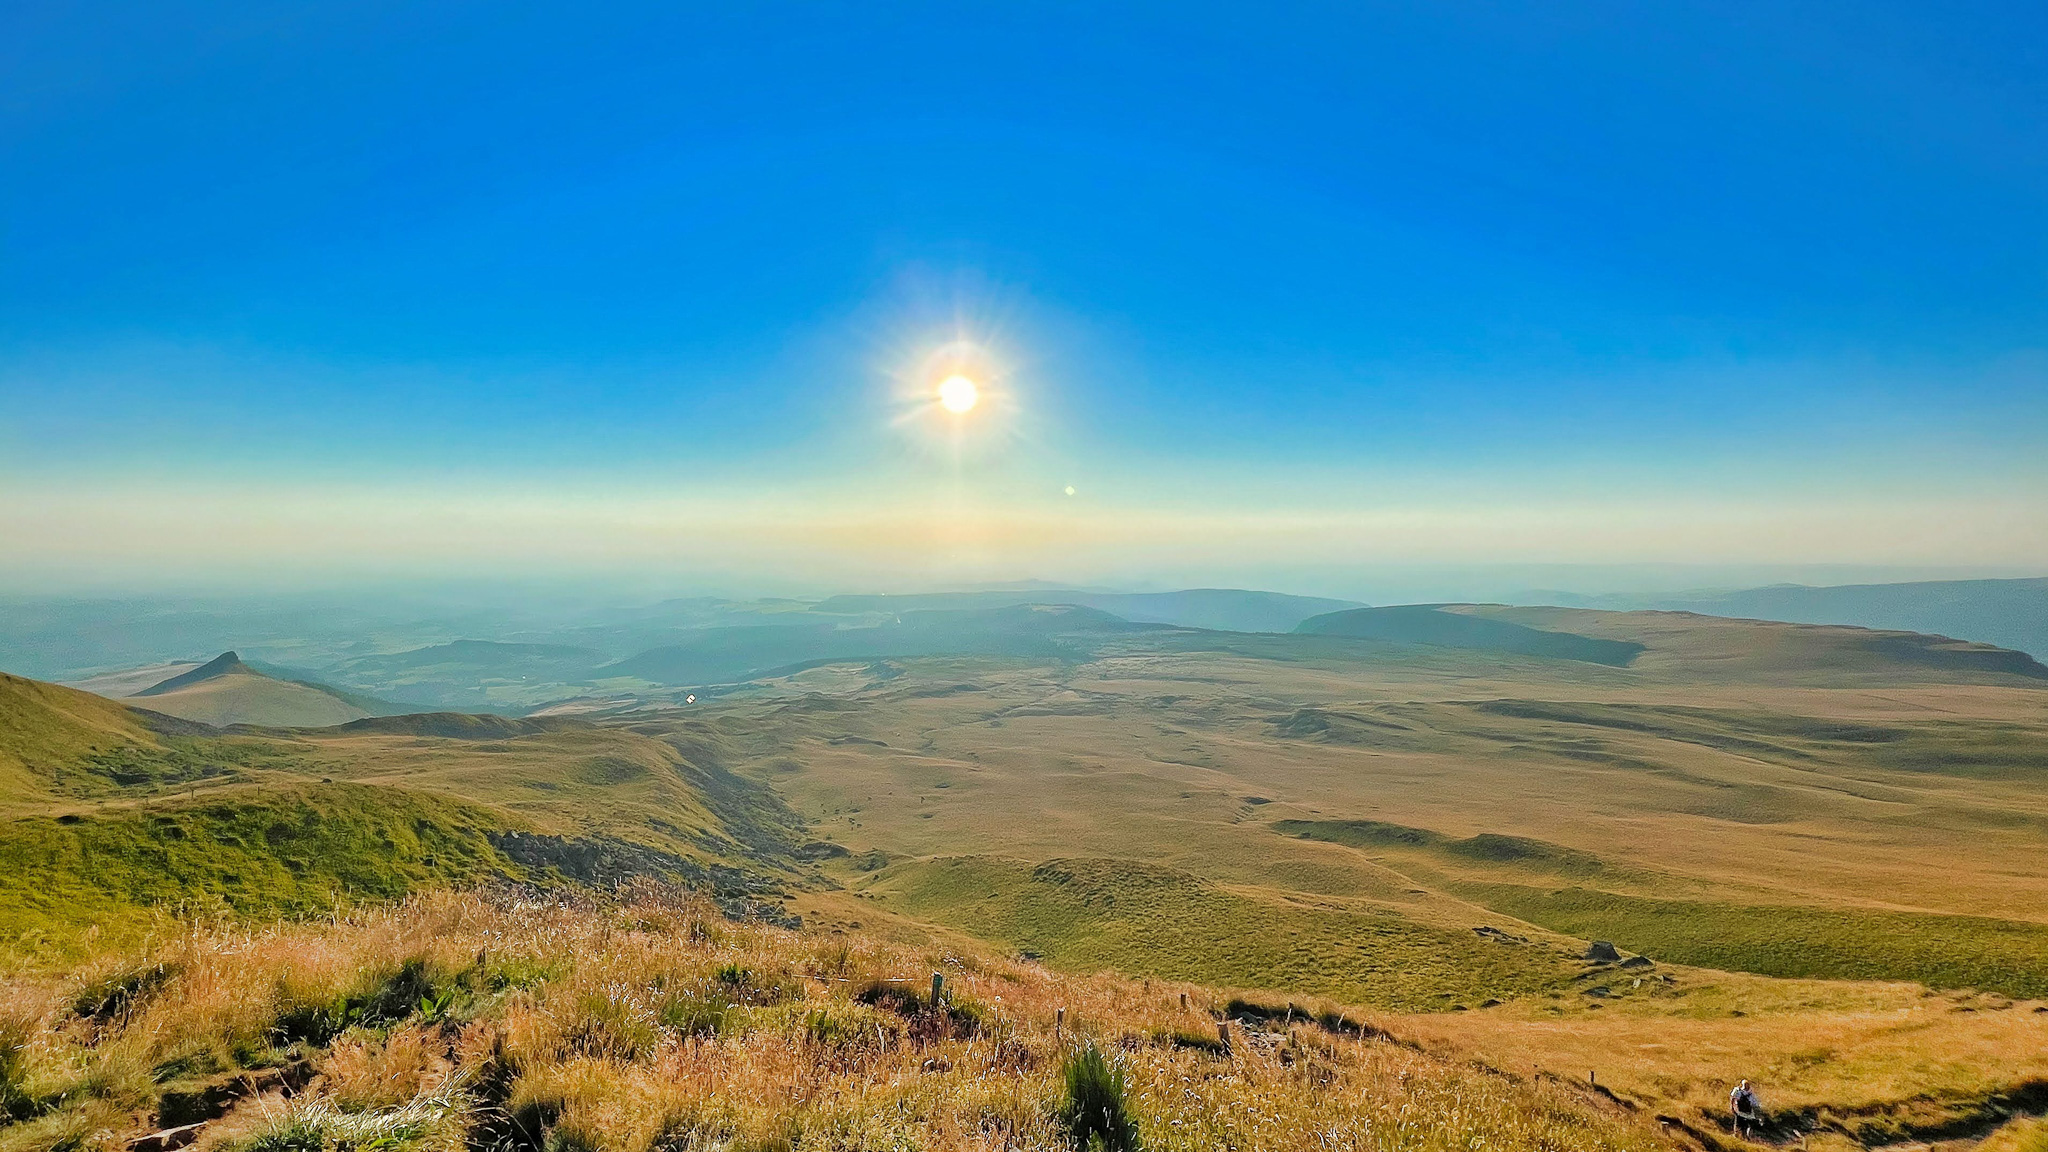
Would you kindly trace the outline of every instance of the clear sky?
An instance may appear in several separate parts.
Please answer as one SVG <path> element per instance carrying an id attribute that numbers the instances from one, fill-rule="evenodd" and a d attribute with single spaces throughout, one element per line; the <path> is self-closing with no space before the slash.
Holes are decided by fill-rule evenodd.
<path id="1" fill-rule="evenodd" d="M 1556 565 L 2048 572 L 2048 10 L 2038 4 L 1730 3 L 528 5 L 352 2 L 290 4 L 16 4 L 0 7 L 0 580 L 20 585 L 200 578 L 344 580 L 360 574 L 651 572 L 697 583 L 862 586 L 1024 578 L 1159 584 L 1247 582 L 1336 592 L 1368 566 Z M 934 364 L 965 340 L 984 402 L 958 418 L 933 404 Z"/>

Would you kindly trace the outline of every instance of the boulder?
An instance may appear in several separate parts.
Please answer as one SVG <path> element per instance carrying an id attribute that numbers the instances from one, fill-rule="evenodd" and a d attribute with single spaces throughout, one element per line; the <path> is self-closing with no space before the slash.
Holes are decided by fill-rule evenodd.
<path id="1" fill-rule="evenodd" d="M 1613 943 L 1606 941 L 1593 941 L 1584 955 L 1584 959 L 1601 962 L 1618 962 L 1621 958 L 1620 954 Z"/>

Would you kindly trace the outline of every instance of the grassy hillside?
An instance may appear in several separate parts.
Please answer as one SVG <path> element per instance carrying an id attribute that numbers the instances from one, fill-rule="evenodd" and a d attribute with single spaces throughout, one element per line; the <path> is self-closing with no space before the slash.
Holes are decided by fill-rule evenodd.
<path id="1" fill-rule="evenodd" d="M 160 922 L 164 909 L 218 911 L 240 919 L 302 914 L 350 901 L 391 899 L 422 888 L 513 878 L 604 887 L 640 875 L 698 882 L 735 907 L 750 906 L 795 868 L 802 826 L 768 789 L 724 769 L 716 737 L 679 730 L 664 739 L 572 721 L 441 714 L 372 718 L 334 727 L 218 731 L 55 686 L 10 677 L 0 680 L 0 777 L 13 784 L 0 806 L 0 952 L 34 956 L 76 947 L 85 928 L 127 939 Z M 145 699 L 152 703 L 236 678 L 238 671 L 219 669 Z"/>
<path id="2" fill-rule="evenodd" d="M 1578 937 L 1608 939 L 1627 949 L 1689 965 L 1786 977 L 1813 977 L 1844 980 L 1913 980 L 1935 988 L 1979 988 L 2022 999 L 2048 999 L 2048 925 L 1991 917 L 1930 915 L 1862 908 L 1822 908 L 1692 900 L 1660 900 L 1583 888 L 1552 889 L 1497 884 L 1460 886 L 1459 893 L 1521 920 Z"/>
<path id="3" fill-rule="evenodd" d="M 622 727 L 600 728 L 574 720 L 511 720 L 494 717 L 451 718 L 443 715 L 370 719 L 330 729 L 295 732 L 293 747 L 313 771 L 345 781 L 436 791 L 515 812 L 538 828 L 558 835 L 611 837 L 706 863 L 745 863 L 769 870 L 783 868 L 805 836 L 801 822 L 769 788 L 725 768 L 732 751 L 718 734 L 678 723 L 658 737 Z"/>
<path id="4" fill-rule="evenodd" d="M 58 1147 L 112 1151 L 153 1130 L 189 1125 L 174 1138 L 199 1152 L 347 1149 L 665 1150 L 670 1149 L 1063 1149 L 1105 1120 L 1115 1149 L 1346 1148 L 1639 1152 L 1675 1146 L 1651 1121 L 1567 1082 L 1511 1075 L 1429 1055 L 1324 1007 L 1320 1018 L 1267 1019 L 1199 986 L 1070 979 L 977 952 L 890 947 L 863 936 L 802 935 L 723 920 L 707 905 L 671 891 L 644 889 L 620 903 L 446 896 L 253 934 L 193 930 L 143 954 L 98 958 L 56 978 L 0 986 L 10 1056 L 0 1078 L 0 1152 Z"/>
<path id="5" fill-rule="evenodd" d="M 376 701 L 359 699 L 315 683 L 274 678 L 248 666 L 233 652 L 226 652 L 209 662 L 162 681 L 134 695 L 137 705 L 160 713 L 217 727 L 244 725 L 284 727 L 333 725 L 360 719 L 382 710 Z"/>
<path id="6" fill-rule="evenodd" d="M 339 902 L 396 898 L 421 888 L 527 874 L 491 844 L 490 834 L 508 829 L 505 815 L 428 793 L 342 784 L 310 784 L 235 791 L 232 795 L 0 822 L 0 910 L 13 952 L 36 955 L 73 946 L 70 935 L 85 925 L 124 939 L 168 911 L 265 917 L 327 910 Z"/>
<path id="7" fill-rule="evenodd" d="M 64 771 L 85 772 L 100 758 L 124 748 L 160 750 L 163 744 L 135 711 L 86 692 L 0 673 L 0 792 L 17 799 L 48 796 L 59 784 Z"/>
<path id="8" fill-rule="evenodd" d="M 1821 587 L 1779 585 L 1660 605 L 1664 607 L 1721 616 L 1912 631 L 1982 642 L 2024 651 L 2038 659 L 2048 659 L 2048 578 L 1919 582 Z"/>
<path id="9" fill-rule="evenodd" d="M 897 907 L 1080 971 L 1108 970 L 1223 986 L 1278 987 L 1387 1009 L 1427 1011 L 1563 988 L 1577 968 L 1555 949 L 1538 946 L 1504 948 L 1466 931 L 1446 930 L 1388 912 L 1369 912 L 1328 901 L 1292 901 L 1231 891 L 1182 871 L 1115 859 L 1056 860 L 1037 865 L 984 857 L 925 861 L 884 874 L 877 883 Z"/>
<path id="10" fill-rule="evenodd" d="M 1316 616 L 1300 623 L 1294 630 L 1302 634 L 1378 640 L 1505 653 L 1625 667 L 1645 648 L 1641 643 L 1546 630 L 1452 610 L 1457 606 L 1417 605 L 1380 608 L 1359 608 Z"/>
<path id="11" fill-rule="evenodd" d="M 160 695 L 139 698 L 137 703 L 152 710 L 216 727 L 243 725 L 274 727 L 324 726 L 338 724 L 370 715 L 369 711 L 336 695 L 311 687 L 250 672 L 223 676 Z"/>
<path id="12" fill-rule="evenodd" d="M 1680 879 L 1616 867 L 1589 853 L 1523 837 L 1491 833 L 1456 839 L 1432 831 L 1373 821 L 1282 820 L 1273 827 L 1282 834 L 1350 846 L 1485 908 L 1574 937 L 1609 940 L 1626 949 L 1682 964 L 1774 976 L 1859 980 L 1913 980 L 1935 988 L 1978 988 L 2014 997 L 2048 999 L 2048 924 L 1982 916 L 1931 915 L 1855 905 L 1821 907 L 1648 896 L 1642 891 L 1685 886 Z"/>
<path id="13" fill-rule="evenodd" d="M 1634 665 L 1647 672 L 1689 679 L 1795 678 L 1808 683 L 1840 687 L 1883 680 L 1906 682 L 2048 680 L 2048 668 L 2022 652 L 1937 636 L 1849 627 L 1726 619 L 1683 612 L 1613 612 L 1560 608 L 1514 608 L 1492 605 L 1462 605 L 1453 611 L 1523 626 L 1641 644 L 1647 649 Z"/>
<path id="14" fill-rule="evenodd" d="M 2034 1013 L 2048 913 L 2048 715 L 2042 681 L 1968 659 L 1918 659 L 1943 641 L 1689 616 L 1458 607 L 1443 613 L 1643 647 L 1628 665 L 1385 639 L 1136 628 L 1079 608 L 1002 617 L 1017 651 L 853 658 L 729 687 L 690 705 L 627 710 L 593 721 L 428 715 L 223 737 L 152 721 L 110 752 L 38 693 L 38 724 L 84 746 L 59 789 L 12 810 L 44 869 L 78 878 L 76 895 L 37 911 L 147 908 L 156 895 L 119 869 L 103 884 L 87 862 L 164 859 L 221 907 L 256 914 L 520 873 L 600 888 L 652 871 L 765 902 L 781 890 L 821 926 L 1035 953 L 1058 981 L 1107 972 L 1261 990 L 1267 1004 L 1314 994 L 1418 1015 L 1409 1026 L 1494 1065 L 1585 1074 L 1587 1054 L 1625 1052 L 1627 1081 L 1645 1109 L 1710 1107 L 1717 1077 L 1761 1067 L 1802 1086 L 1802 1108 L 1860 1108 L 1844 1131 L 1981 1122 L 2048 1039 L 2048 1013 Z M 269 802 L 335 788 L 437 806 L 413 817 L 475 852 L 392 855 L 297 873 Z M 1578 960 L 1591 937 L 1650 953 L 1651 969 Z M 340 806 L 332 823 L 376 840 L 380 813 Z M 1832 1081 L 1800 1070 L 1836 1062 L 1823 1035 L 1841 1035 L 1845 1066 Z M 91 843 L 67 856 L 52 836 L 90 823 Z M 156 819 L 192 824 L 168 847 L 154 833 Z M 1918 1020 L 1941 1049 L 1918 1049 L 1903 1021 Z M 1514 1034 L 1440 1021 L 1517 1021 Z M 165 783 L 199 780 L 190 799 Z"/>

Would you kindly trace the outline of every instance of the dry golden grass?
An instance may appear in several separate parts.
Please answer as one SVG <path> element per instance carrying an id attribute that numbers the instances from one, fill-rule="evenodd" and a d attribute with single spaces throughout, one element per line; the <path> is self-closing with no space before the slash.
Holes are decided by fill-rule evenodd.
<path id="1" fill-rule="evenodd" d="M 1311 1023 L 1237 1030 L 1228 1055 L 1200 1046 L 1217 1034 L 1210 993 L 1186 985 L 1060 976 L 1028 964 L 727 922 L 694 896 L 648 889 L 618 901 L 444 893 L 332 920 L 245 931 L 196 927 L 149 953 L 0 985 L 0 1009 L 20 1050 L 15 1079 L 35 1114 L 0 1129 L 0 1150 L 119 1148 L 170 1119 L 179 1095 L 234 1082 L 245 1086 L 189 1145 L 196 1151 L 328 1148 L 682 1149 L 689 1148 L 1053 1148 L 1067 1145 L 1058 1120 L 1062 1061 L 1085 1043 L 1100 1044 L 1129 1076 L 1129 1102 L 1148 1148 L 1647 1149 L 1666 1146 L 1655 1128 L 1574 1089 L 1443 1060 L 1395 1042 L 1331 1033 Z M 932 972 L 946 975 L 946 1003 L 929 1004 Z M 80 1015 L 81 989 L 92 986 L 98 1015 Z M 136 988 L 107 1007 L 105 989 Z"/>
<path id="2" fill-rule="evenodd" d="M 2048 1152 L 2048 1121 L 2036 1118 L 2023 1118 L 2006 1125 L 1982 1144 L 1980 1152 Z"/>
<path id="3" fill-rule="evenodd" d="M 2039 1005 L 1984 994 L 1933 994 L 1916 985 L 1775 980 L 1716 973 L 1711 984 L 1694 984 L 1690 973 L 1678 998 L 1629 996 L 1601 1003 L 1524 1001 L 1479 1013 L 1401 1017 L 1390 1026 L 1445 1056 L 1477 1058 L 1499 1068 L 1583 1078 L 1595 1073 L 1600 1084 L 1647 1109 L 1707 1124 L 1725 1115 L 1727 1093 L 1737 1078 L 1753 1078 L 1762 1088 L 1767 1106 L 1795 1127 L 1846 1130 L 1876 1143 L 1914 1132 L 1972 1131 L 1998 1115 L 1998 1096 L 2048 1082 L 2048 1012 L 2034 1011 Z"/>

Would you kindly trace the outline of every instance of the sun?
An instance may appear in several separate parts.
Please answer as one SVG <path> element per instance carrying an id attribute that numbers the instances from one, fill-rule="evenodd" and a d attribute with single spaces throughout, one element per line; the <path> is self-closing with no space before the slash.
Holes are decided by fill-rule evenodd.
<path id="1" fill-rule="evenodd" d="M 975 407 L 980 397 L 980 388 L 974 380 L 964 375 L 955 374 L 947 377 L 939 384 L 937 394 L 940 404 L 948 411 L 957 414 L 964 414 Z"/>

